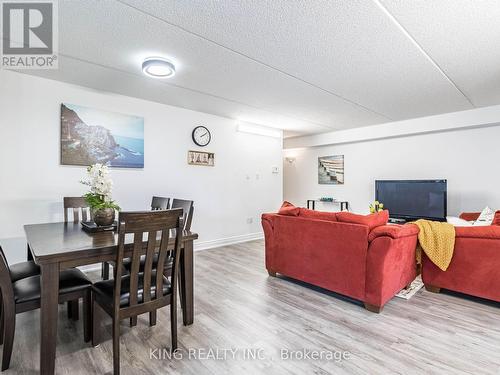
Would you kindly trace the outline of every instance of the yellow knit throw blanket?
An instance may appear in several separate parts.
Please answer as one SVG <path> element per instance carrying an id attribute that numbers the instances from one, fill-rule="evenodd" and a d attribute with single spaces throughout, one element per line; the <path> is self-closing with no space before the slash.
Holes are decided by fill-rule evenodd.
<path id="1" fill-rule="evenodd" d="M 421 251 L 422 249 L 431 261 L 442 270 L 446 271 L 451 261 L 453 255 L 455 240 L 455 230 L 453 225 L 447 223 L 424 220 L 418 220 L 414 223 L 419 227 L 420 231 L 418 235 L 419 245 L 417 248 L 417 263 L 421 265 Z"/>

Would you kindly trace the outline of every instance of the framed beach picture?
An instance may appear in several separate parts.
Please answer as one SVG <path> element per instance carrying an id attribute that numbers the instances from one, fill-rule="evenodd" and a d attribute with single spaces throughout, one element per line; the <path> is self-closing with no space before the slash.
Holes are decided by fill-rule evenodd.
<path id="1" fill-rule="evenodd" d="M 318 157 L 318 184 L 344 184 L 344 155 L 336 155 L 332 156 Z"/>
<path id="2" fill-rule="evenodd" d="M 210 166 L 214 166 L 215 164 L 215 155 L 214 153 L 198 151 L 188 151 L 188 164 L 191 165 Z"/>
<path id="3" fill-rule="evenodd" d="M 72 104 L 62 103 L 61 108 L 61 165 L 75 165 L 88 166 L 99 162 L 110 167 L 144 168 L 144 119 L 141 117 L 99 110 Z"/>

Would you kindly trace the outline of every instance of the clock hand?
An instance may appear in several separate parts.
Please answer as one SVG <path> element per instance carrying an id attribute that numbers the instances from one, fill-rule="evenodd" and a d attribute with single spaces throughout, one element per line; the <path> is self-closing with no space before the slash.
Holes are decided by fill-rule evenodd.
<path id="1" fill-rule="evenodd" d="M 204 137 L 209 133 L 205 133 L 200 136 L 200 137 Z"/>

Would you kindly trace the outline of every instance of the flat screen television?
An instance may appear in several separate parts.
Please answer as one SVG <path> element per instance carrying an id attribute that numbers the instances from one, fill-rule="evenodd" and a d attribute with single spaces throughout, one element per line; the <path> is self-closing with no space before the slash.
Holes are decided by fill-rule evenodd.
<path id="1" fill-rule="evenodd" d="M 375 185 L 375 191 L 376 200 L 384 204 L 384 208 L 388 209 L 391 219 L 397 219 L 406 221 L 410 221 L 420 219 L 426 219 L 438 221 L 445 221 L 447 214 L 447 180 L 376 180 Z"/>

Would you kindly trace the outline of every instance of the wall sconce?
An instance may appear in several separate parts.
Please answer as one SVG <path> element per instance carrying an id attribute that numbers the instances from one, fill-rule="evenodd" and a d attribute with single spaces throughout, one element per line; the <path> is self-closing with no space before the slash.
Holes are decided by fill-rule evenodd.
<path id="1" fill-rule="evenodd" d="M 295 162 L 296 158 L 294 157 L 285 157 L 285 159 L 289 164 L 293 164 Z"/>

